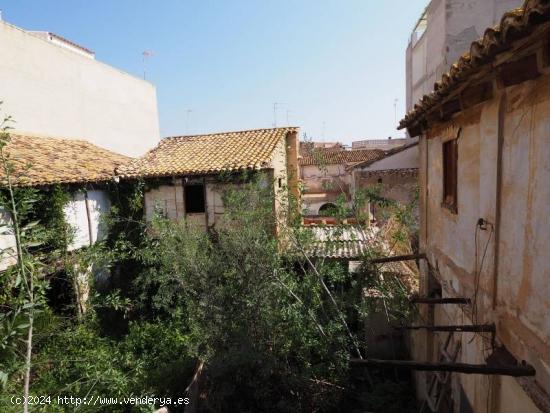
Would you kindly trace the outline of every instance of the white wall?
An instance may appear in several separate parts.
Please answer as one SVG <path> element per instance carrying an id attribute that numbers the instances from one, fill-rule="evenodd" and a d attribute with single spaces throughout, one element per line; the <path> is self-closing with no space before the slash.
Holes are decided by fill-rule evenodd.
<path id="1" fill-rule="evenodd" d="M 419 168 L 419 149 L 418 145 L 415 145 L 373 163 L 361 169 L 363 171 L 373 171 L 393 169 L 398 169 Z"/>
<path id="2" fill-rule="evenodd" d="M 154 146 L 160 138 L 155 87 L 150 83 L 39 37 L 0 20 L 0 100 L 4 101 L 1 111 L 14 117 L 16 131 L 45 135 L 86 139 L 99 146 L 130 156 L 138 156 Z"/>
<path id="3" fill-rule="evenodd" d="M 10 215 L 6 211 L 0 210 L 0 272 L 17 262 L 16 242 L 12 227 L 12 220 Z"/>
<path id="4" fill-rule="evenodd" d="M 78 192 L 73 194 L 73 198 L 64 208 L 66 222 L 74 229 L 74 237 L 68 249 L 70 251 L 90 245 L 90 238 L 87 213 L 86 208 L 86 200 L 84 192 Z M 99 190 L 87 190 L 88 206 L 90 212 L 91 230 L 91 243 L 105 239 L 107 233 L 104 225 L 103 218 L 110 208 L 110 202 L 106 192 Z"/>

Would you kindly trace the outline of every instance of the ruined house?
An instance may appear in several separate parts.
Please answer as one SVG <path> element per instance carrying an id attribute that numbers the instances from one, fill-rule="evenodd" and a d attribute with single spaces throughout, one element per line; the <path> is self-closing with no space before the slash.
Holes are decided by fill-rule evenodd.
<path id="1" fill-rule="evenodd" d="M 14 187 L 33 187 L 45 195 L 45 203 L 54 193 L 54 189 L 58 188 L 66 194 L 68 200 L 62 207 L 63 220 L 70 226 L 67 235 L 68 245 L 64 246 L 69 253 L 92 245 L 106 239 L 108 234 L 104 219 L 110 210 L 109 183 L 113 181 L 115 168 L 129 161 L 128 157 L 104 149 L 82 140 L 11 134 L 9 141 L 3 149 L 3 156 L 7 157 L 10 171 L 10 181 Z M 17 263 L 16 242 L 11 216 L 7 211 L 1 211 L 0 216 L 0 272 Z M 89 288 L 90 275 L 106 275 L 101 268 L 80 268 L 75 264 L 78 276 L 73 280 L 73 288 L 77 291 L 77 309 L 79 316 L 86 311 Z M 47 293 L 59 301 L 58 293 L 62 295 L 67 293 L 66 285 L 70 280 L 62 275 L 54 278 Z M 44 221 L 43 211 L 33 204 L 33 215 L 46 227 L 49 223 Z M 47 277 L 60 270 L 56 262 L 49 263 Z M 4 189 L 7 182 L 4 166 L 0 171 L 0 180 Z"/>
<path id="2" fill-rule="evenodd" d="M 10 134 L 10 141 L 3 150 L 12 165 L 11 178 L 12 184 L 17 187 L 33 187 L 46 192 L 50 191 L 54 185 L 62 186 L 70 195 L 71 199 L 64 208 L 65 221 L 75 230 L 68 249 L 73 250 L 94 244 L 96 241 L 104 239 L 107 235 L 101 217 L 109 211 L 110 201 L 105 186 L 107 182 L 113 181 L 115 168 L 129 161 L 131 158 L 103 149 L 83 140 Z M 10 262 L 10 257 L 14 256 L 12 249 L 15 243 L 14 235 L 9 231 L 0 235 L 0 245 L 7 247 L 1 261 L 4 269 Z M 4 212 L 3 225 L 9 225 L 10 217 Z M 3 169 L 0 174 L 3 185 L 7 183 Z"/>
<path id="3" fill-rule="evenodd" d="M 249 130 L 234 132 L 225 132 L 202 135 L 167 137 L 163 139 L 158 146 L 141 157 L 116 171 L 122 179 L 143 178 L 147 185 L 144 202 L 146 219 L 151 220 L 155 213 L 159 212 L 168 218 L 175 220 L 185 219 L 189 223 L 195 224 L 206 229 L 215 225 L 224 212 L 223 197 L 224 186 L 233 184 L 219 180 L 222 174 L 238 175 L 245 171 L 265 171 L 276 195 L 274 202 L 274 214 L 279 215 L 286 201 L 280 196 L 287 187 L 296 198 L 299 198 L 297 181 L 298 177 L 298 128 L 281 128 Z"/>
<path id="4" fill-rule="evenodd" d="M 426 257 L 421 260 L 420 297 L 415 300 L 419 313 L 411 343 L 414 368 L 426 369 L 429 364 L 438 374 L 417 372 L 417 393 L 431 411 L 468 412 L 550 412 L 550 266 L 548 262 L 550 233 L 550 2 L 543 0 L 526 0 L 522 7 L 505 13 L 496 27 L 487 29 L 481 39 L 472 43 L 469 49 L 435 85 L 434 91 L 421 99 L 401 122 L 400 127 L 407 129 L 411 136 L 420 136 L 420 250 Z M 448 365 L 446 371 L 441 371 L 441 363 Z"/>
<path id="5" fill-rule="evenodd" d="M 418 146 L 415 140 L 409 139 L 409 144 L 388 150 L 372 149 L 342 150 L 338 151 L 318 149 L 300 159 L 300 175 L 304 188 L 302 199 L 307 224 L 321 219 L 329 224 L 331 213 L 342 197 L 346 206 L 350 208 L 355 192 L 368 186 L 382 184 L 382 195 L 390 199 L 403 203 L 408 203 L 413 199 L 416 187 L 418 167 Z M 366 205 L 365 209 L 369 211 L 372 217 L 378 217 L 378 212 L 373 205 Z"/>
<path id="6" fill-rule="evenodd" d="M 330 210 L 336 207 L 339 198 L 343 197 L 347 206 L 351 204 L 353 187 L 352 182 L 352 176 L 349 169 L 350 166 L 359 163 L 371 162 L 381 159 L 385 156 L 385 152 L 381 150 L 329 150 L 318 148 L 309 154 L 301 157 L 300 161 L 300 178 L 304 187 L 302 198 L 302 205 L 306 216 L 314 217 L 318 216 L 325 217 L 330 216 Z"/>

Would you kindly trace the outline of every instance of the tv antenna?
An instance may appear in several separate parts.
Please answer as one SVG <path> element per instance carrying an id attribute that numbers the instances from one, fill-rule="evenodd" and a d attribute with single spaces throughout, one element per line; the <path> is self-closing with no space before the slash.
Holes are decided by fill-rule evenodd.
<path id="1" fill-rule="evenodd" d="M 287 109 L 286 112 L 286 122 L 287 126 L 290 126 L 289 117 L 289 116 L 292 112 L 291 110 Z"/>
<path id="2" fill-rule="evenodd" d="M 275 102 L 273 104 L 273 127 L 277 127 L 277 111 L 281 106 L 285 106 L 286 104 L 287 103 Z"/>
<path id="3" fill-rule="evenodd" d="M 192 113 L 192 109 L 187 109 L 186 112 L 186 134 L 189 134 L 189 126 L 190 114 Z"/>
<path id="4" fill-rule="evenodd" d="M 148 59 L 154 55 L 153 51 L 151 50 L 146 50 L 142 52 L 143 73 L 143 75 L 144 81 L 146 78 L 146 63 L 147 59 Z"/>

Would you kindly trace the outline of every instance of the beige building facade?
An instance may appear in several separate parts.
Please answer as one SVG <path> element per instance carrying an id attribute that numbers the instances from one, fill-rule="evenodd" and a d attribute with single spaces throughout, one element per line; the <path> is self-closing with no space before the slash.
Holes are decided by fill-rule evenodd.
<path id="1" fill-rule="evenodd" d="M 543 0 L 525 1 L 523 8 L 506 13 L 497 27 L 486 31 L 483 39 L 472 43 L 469 54 L 462 57 L 453 68 L 401 123 L 412 136 L 420 136 L 420 251 L 427 255 L 421 262 L 420 294 L 424 297 L 466 299 L 466 304 L 419 305 L 418 323 L 433 326 L 490 326 L 494 331 L 452 333 L 449 346 L 445 346 L 447 333 L 419 330 L 411 335 L 412 356 L 415 361 L 440 362 L 451 352 L 452 363 L 518 368 L 523 372 L 516 377 L 505 374 L 450 374 L 451 385 L 442 405 L 450 412 L 549 412 L 550 408 L 550 267 L 548 259 L 550 240 L 550 96 L 550 60 L 547 55 L 550 38 L 550 5 Z M 418 395 L 422 399 L 434 399 L 430 393 L 431 373 L 416 374 Z"/>
<path id="2" fill-rule="evenodd" d="M 158 114 L 155 87 L 150 83 L 96 60 L 94 52 L 49 32 L 30 32 L 0 20 L 0 87 L 0 97 L 3 113 L 10 115 L 17 122 L 12 125 L 21 134 L 84 139 L 98 146 L 129 156 L 139 156 L 157 144 L 160 138 Z"/>

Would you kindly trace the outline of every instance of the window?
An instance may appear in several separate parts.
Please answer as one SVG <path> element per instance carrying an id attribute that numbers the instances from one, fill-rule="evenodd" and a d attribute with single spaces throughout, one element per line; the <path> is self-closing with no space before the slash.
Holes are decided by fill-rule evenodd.
<path id="1" fill-rule="evenodd" d="M 188 213 L 205 213 L 205 200 L 204 185 L 200 184 L 191 184 L 189 185 L 185 185 L 184 190 L 185 212 Z"/>
<path id="2" fill-rule="evenodd" d="M 443 200 L 442 205 L 450 210 L 454 213 L 457 213 L 457 171 L 458 149 L 458 139 L 454 139 L 443 143 Z"/>

